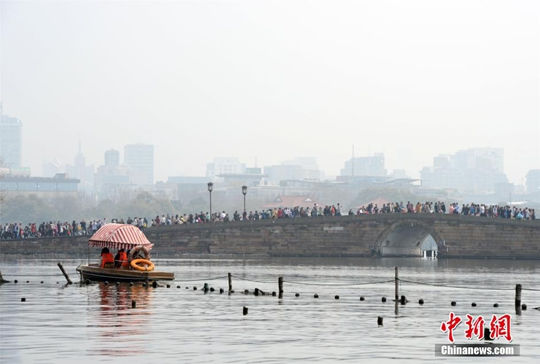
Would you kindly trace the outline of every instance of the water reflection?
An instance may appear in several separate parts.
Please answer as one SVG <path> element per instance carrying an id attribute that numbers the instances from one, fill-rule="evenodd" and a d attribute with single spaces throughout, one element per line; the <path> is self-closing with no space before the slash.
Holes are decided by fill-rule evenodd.
<path id="1" fill-rule="evenodd" d="M 144 346 L 140 345 L 137 338 L 145 336 L 151 328 L 151 322 L 152 290 L 139 284 L 131 285 L 126 283 L 114 284 L 107 284 L 100 282 L 97 286 L 99 294 L 99 304 L 97 325 L 99 332 L 100 342 L 104 345 L 100 349 L 100 355 L 111 356 L 122 356 L 133 355 L 134 352 L 144 352 Z M 136 307 L 132 309 L 132 301 L 136 301 Z M 114 350 L 110 350 L 114 340 Z"/>

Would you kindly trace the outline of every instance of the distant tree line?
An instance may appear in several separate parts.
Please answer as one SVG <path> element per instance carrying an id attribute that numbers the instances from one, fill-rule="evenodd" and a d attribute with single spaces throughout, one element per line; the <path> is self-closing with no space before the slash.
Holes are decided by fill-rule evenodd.
<path id="1" fill-rule="evenodd" d="M 146 192 L 141 192 L 135 198 L 116 201 L 108 200 L 103 200 L 97 203 L 72 196 L 50 198 L 41 198 L 34 194 L 11 196 L 4 196 L 0 202 L 0 222 L 24 222 L 22 223 L 57 221 L 70 221 L 74 220 L 107 218 L 109 220 L 113 218 L 142 217 L 152 217 L 166 213 L 179 213 L 178 209 L 174 206 L 172 202 L 166 199 L 157 198 Z"/>
<path id="2" fill-rule="evenodd" d="M 20 222 L 25 223 L 36 223 L 54 221 L 68 222 L 86 220 L 101 219 L 105 218 L 109 221 L 113 218 L 124 219 L 138 217 L 154 218 L 158 215 L 168 214 L 172 215 L 196 213 L 207 213 L 209 209 L 209 203 L 207 194 L 194 194 L 179 201 L 172 201 L 166 198 L 155 196 L 147 192 L 139 192 L 135 197 L 124 196 L 115 200 L 106 199 L 98 202 L 80 197 L 72 196 L 49 198 L 41 198 L 34 194 L 10 196 L 5 194 L 0 195 L 0 223 Z M 389 202 L 402 201 L 409 201 L 413 202 L 433 200 L 441 200 L 441 196 L 420 196 L 407 189 L 377 188 L 370 188 L 346 193 L 338 190 L 315 194 L 311 196 L 322 205 L 340 203 L 343 209 L 356 208 L 375 200 L 385 200 Z M 231 196 L 214 192 L 212 200 L 213 212 L 225 211 L 230 214 L 243 212 L 243 198 L 241 194 Z M 247 213 L 261 211 L 268 202 L 272 202 L 274 198 L 258 198 L 248 194 L 247 203 Z M 442 200 L 450 200 L 446 195 Z"/>

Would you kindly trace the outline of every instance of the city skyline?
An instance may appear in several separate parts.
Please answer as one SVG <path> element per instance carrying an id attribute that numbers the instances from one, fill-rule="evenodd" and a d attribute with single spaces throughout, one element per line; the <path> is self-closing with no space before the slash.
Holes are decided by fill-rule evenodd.
<path id="1" fill-rule="evenodd" d="M 528 183 L 529 175 L 538 169 L 529 169 L 521 184 L 509 181 L 504 167 L 504 148 L 472 148 L 456 151 L 452 154 L 438 154 L 433 157 L 433 164 L 422 167 L 419 177 L 400 168 L 386 169 L 384 153 L 374 153 L 368 156 L 355 156 L 353 144 L 351 157 L 345 160 L 339 175 L 330 175 L 323 169 L 318 167 L 318 157 L 297 157 L 282 161 L 277 164 L 256 167 L 257 159 L 254 160 L 254 165 L 243 163 L 236 157 L 217 157 L 206 163 L 206 177 L 211 180 L 228 175 L 235 175 L 234 180 L 241 181 L 243 175 L 250 177 L 244 182 L 254 186 L 261 183 L 279 185 L 281 181 L 294 180 L 329 181 L 343 177 L 366 176 L 374 177 L 419 178 L 420 183 L 428 188 L 449 189 L 479 193 L 488 192 L 502 194 L 507 194 L 517 187 L 524 187 Z M 67 173 L 68 177 L 81 179 L 80 191 L 105 196 L 118 193 L 118 188 L 125 188 L 130 185 L 149 188 L 156 182 L 166 183 L 171 177 L 179 176 L 169 172 L 165 180 L 155 179 L 155 170 L 154 145 L 140 143 L 123 145 L 123 161 L 120 164 L 120 150 L 110 149 L 104 152 L 104 164 L 94 168 L 94 164 L 86 164 L 86 158 L 79 140 L 77 153 L 73 159 L 73 164 L 63 163 L 57 159 L 43 164 L 40 176 L 53 177 L 59 173 Z M 31 175 L 29 168 L 21 168 L 21 158 L 22 142 L 21 138 L 22 124 L 19 119 L 1 114 L 1 124 L 3 132 L 0 144 L 0 160 L 4 161 L 2 166 L 10 168 L 15 175 Z M 264 181 L 250 175 L 264 173 Z M 15 165 L 13 161 L 13 152 L 17 156 Z M 200 173 L 191 177 L 202 177 Z M 35 172 L 31 176 L 38 176 Z M 16 130 L 16 136 L 12 130 Z"/>
<path id="2" fill-rule="evenodd" d="M 136 6 L 112 2 L 1 2 L 1 47 L 0 96 L 5 114 L 18 118 L 24 123 L 22 164 L 38 172 L 43 162 L 57 159 L 70 162 L 80 140 L 88 162 L 98 164 L 104 150 L 135 143 L 155 144 L 155 180 L 164 180 L 170 175 L 203 175 L 208 161 L 217 156 L 236 156 L 249 165 L 276 165 L 297 156 L 314 156 L 327 175 L 338 175 L 354 144 L 356 156 L 384 153 L 387 170 L 404 169 L 413 178 L 438 155 L 475 147 L 505 148 L 505 172 L 512 183 L 523 184 L 527 171 L 540 167 L 539 53 L 540 31 L 537 25 L 539 2 L 491 2 L 488 8 L 479 1 L 442 3 L 443 12 L 434 9 L 429 1 L 418 0 L 401 4 L 382 2 L 335 4 L 320 1 L 265 4 L 242 1 L 221 6 L 203 1 L 193 4 L 186 2 L 140 3 Z M 208 6 L 217 6 L 221 11 L 209 14 Z"/>
<path id="3" fill-rule="evenodd" d="M 211 164 L 214 159 L 232 159 L 236 160 L 247 168 L 252 168 L 254 167 L 263 169 L 265 167 L 287 165 L 294 165 L 294 159 L 312 158 L 319 164 L 319 158 L 315 156 L 305 156 L 297 157 L 291 156 L 284 160 L 279 160 L 275 163 L 261 163 L 259 157 L 253 158 L 251 163 L 241 158 L 234 156 L 216 156 L 204 162 L 198 169 L 199 173 L 184 174 L 180 173 L 164 173 L 162 177 L 157 177 L 154 174 L 154 182 L 166 181 L 168 177 L 175 176 L 182 176 L 195 177 L 208 176 L 208 164 Z M 487 147 L 483 148 L 469 148 L 457 150 L 447 153 L 435 153 L 427 164 L 420 167 L 415 173 L 405 170 L 407 177 L 420 179 L 422 170 L 433 165 L 433 161 L 438 157 L 445 156 L 450 156 L 456 153 L 478 149 L 501 149 L 505 152 L 503 148 L 494 148 Z M 323 179 L 333 179 L 338 176 L 342 175 L 348 175 L 351 170 L 344 174 L 344 165 L 347 169 L 346 163 L 353 157 L 350 155 L 340 162 L 342 164 L 332 169 L 338 172 L 334 174 L 329 173 L 319 165 L 318 170 L 323 173 Z M 386 174 L 373 174 L 376 175 L 392 175 L 395 171 L 400 172 L 404 170 L 399 165 L 394 168 L 388 167 L 386 161 L 389 157 L 384 153 L 372 153 L 369 155 L 359 155 L 356 152 L 355 159 L 372 158 L 382 154 L 384 161 L 384 165 Z M 73 162 L 73 158 L 77 156 L 78 152 L 64 160 L 60 160 L 56 158 L 52 161 L 46 161 L 37 169 L 42 172 L 36 173 L 32 170 L 32 175 L 41 176 L 48 163 L 53 161 L 62 163 L 59 172 L 64 172 Z M 525 185 L 526 176 L 529 171 L 539 169 L 532 167 L 526 170 L 524 175 L 518 178 L 518 183 L 511 179 L 506 170 L 506 157 L 505 159 L 503 173 L 507 175 L 510 183 L 517 185 Z M 85 157 L 87 165 L 94 165 L 96 168 L 104 163 L 104 153 L 107 151 L 102 151 L 101 158 L 96 161 L 89 161 L 83 147 L 82 155 Z M 118 148 L 109 148 L 109 150 L 119 151 L 124 149 L 125 145 Z M 126 166 L 122 157 L 120 165 Z M 370 175 L 358 172 L 357 170 L 356 175 Z M 154 146 L 155 149 L 159 149 L 159 146 Z M 153 163 L 156 164 L 156 159 Z"/>
<path id="4" fill-rule="evenodd" d="M 88 161 L 86 152 L 79 142 L 77 152 L 63 160 L 56 158 L 49 161 L 44 161 L 38 169 L 38 174 L 33 168 L 31 172 L 32 176 L 42 176 L 51 177 L 58 173 L 78 174 L 71 172 L 78 163 L 77 159 L 83 158 L 85 165 L 94 169 L 94 173 L 98 173 L 99 166 L 107 164 L 107 153 L 114 152 L 116 155 L 118 166 L 130 168 L 124 157 L 126 147 L 144 146 L 151 147 L 155 165 L 154 151 L 158 146 L 139 143 L 131 143 L 117 148 L 110 148 L 102 152 L 101 158 L 96 161 Z M 505 149 L 485 147 L 483 148 L 470 148 L 454 151 L 450 153 L 436 153 L 429 164 L 422 166 L 416 173 L 410 173 L 399 166 L 390 169 L 386 163 L 387 155 L 383 153 L 373 153 L 369 155 L 354 155 L 355 160 L 375 160 L 382 157 L 382 164 L 378 167 L 369 166 L 365 168 L 383 168 L 377 173 L 362 173 L 362 169 L 357 169 L 355 174 L 359 176 L 390 176 L 395 172 L 402 174 L 404 170 L 409 178 L 422 179 L 422 174 L 427 168 L 431 168 L 438 159 L 451 157 L 455 154 L 480 150 L 500 150 L 504 159 Z M 209 174 L 208 167 L 216 160 L 232 160 L 236 163 L 240 163 L 243 168 L 250 168 L 257 167 L 261 169 L 278 166 L 300 165 L 297 160 L 311 160 L 318 165 L 319 158 L 312 156 L 291 157 L 273 164 L 262 164 L 257 161 L 261 158 L 254 158 L 253 162 L 245 161 L 235 156 L 217 156 L 205 162 L 199 169 L 201 173 L 191 174 L 182 174 L 166 173 L 162 178 L 156 177 L 154 173 L 146 171 L 145 174 L 151 173 L 154 182 L 163 182 L 172 176 L 205 177 L 215 178 L 214 173 Z M 339 176 L 346 176 L 351 174 L 350 160 L 354 156 L 350 156 L 343 160 L 336 174 L 331 174 L 319 166 L 316 170 L 321 172 L 321 176 L 314 179 L 329 180 L 334 179 Z M 517 183 L 511 180 L 506 171 L 506 164 L 503 160 L 501 172 L 507 175 L 510 183 L 522 186 L 526 184 L 526 174 L 539 168 L 529 168 Z M 235 171 L 221 171 L 221 173 L 235 173 Z M 147 177 L 147 181 L 152 180 L 151 177 Z M 80 178 L 76 174 L 74 178 Z M 154 183 L 144 183 L 150 185 Z"/>
<path id="5" fill-rule="evenodd" d="M 425 154 L 423 159 L 428 160 L 425 165 L 412 166 L 408 164 L 408 168 L 399 163 L 398 150 L 391 154 L 386 153 L 379 150 L 362 149 L 355 145 L 348 146 L 349 154 L 351 147 L 356 148 L 355 158 L 370 157 L 379 154 L 384 155 L 387 172 L 389 174 L 396 170 L 405 170 L 406 174 L 413 178 L 420 178 L 422 169 L 430 165 L 435 157 L 442 155 L 450 155 L 460 151 L 479 148 L 494 149 L 504 149 L 504 172 L 508 177 L 509 181 L 517 185 L 524 185 L 528 171 L 540 168 L 540 154 L 538 158 L 538 165 L 523 166 L 524 171 L 512 174 L 514 161 L 507 156 L 506 149 L 492 145 L 469 147 L 441 152 L 435 151 Z M 351 158 L 352 154 L 346 155 L 345 150 L 347 146 L 343 146 L 343 153 L 334 153 L 332 161 L 328 162 L 328 158 L 312 155 L 287 155 L 280 159 L 262 154 L 242 157 L 225 154 L 221 158 L 238 158 L 248 167 L 262 167 L 266 165 L 280 165 L 289 160 L 297 158 L 315 158 L 319 164 L 320 170 L 329 178 L 342 175 L 343 163 Z M 193 166 L 187 170 L 180 161 L 178 164 L 167 162 L 162 164 L 158 162 L 162 160 L 159 145 L 154 145 L 156 158 L 154 180 L 159 181 L 164 181 L 170 176 L 176 175 L 197 176 L 205 175 L 207 163 L 218 156 L 210 156 L 208 160 L 202 161 L 201 165 Z M 62 163 L 64 168 L 72 162 L 78 151 L 81 141 L 73 141 L 73 154 L 67 154 L 62 157 L 57 155 L 48 160 L 44 159 L 31 161 L 25 157 L 24 143 L 25 137 L 25 128 L 22 126 L 22 137 L 23 141 L 21 162 L 21 166 L 30 166 L 33 175 L 44 175 L 45 165 L 49 163 Z M 94 150 L 82 146 L 82 151 L 89 165 L 99 165 L 102 161 L 104 151 Z M 125 144 L 119 144 L 106 149 L 123 150 L 126 145 L 147 144 L 152 143 L 129 142 Z M 97 159 L 92 159 L 87 156 L 99 155 Z M 20 118 L 8 116 L 8 118 L 15 119 L 21 122 Z M 326 161 L 325 166 L 321 165 Z M 342 155 L 344 159 L 340 161 Z M 264 161 L 272 161 L 267 163 Z M 173 171 L 181 171 L 176 173 Z"/>

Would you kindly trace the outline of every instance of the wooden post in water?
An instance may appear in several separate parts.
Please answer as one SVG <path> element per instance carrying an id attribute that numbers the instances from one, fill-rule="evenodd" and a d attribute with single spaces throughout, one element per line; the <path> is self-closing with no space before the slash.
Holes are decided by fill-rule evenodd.
<path id="1" fill-rule="evenodd" d="M 399 296 L 398 295 L 398 279 L 399 281 L 398 274 L 398 268 L 399 267 L 395 266 L 395 301 L 394 299 L 395 305 L 395 313 L 397 316 L 399 310 L 398 305 Z"/>
<path id="2" fill-rule="evenodd" d="M 398 287 L 398 268 L 396 265 L 395 270 L 395 301 L 397 301 L 399 300 Z"/>
<path id="3" fill-rule="evenodd" d="M 232 274 L 230 273 L 228 273 L 228 292 L 231 293 L 232 291 Z"/>
<path id="4" fill-rule="evenodd" d="M 8 283 L 9 281 L 3 279 L 1 272 L 0 273 L 0 285 L 4 283 Z"/>
<path id="5" fill-rule="evenodd" d="M 64 269 L 61 263 L 59 261 L 57 264 L 67 281 L 68 284 L 72 284 L 72 282 L 67 274 Z"/>
<path id="6" fill-rule="evenodd" d="M 279 299 L 283 298 L 283 277 L 278 277 L 278 297 Z"/>
<path id="7" fill-rule="evenodd" d="M 521 284 L 516 284 L 515 297 L 515 307 L 516 313 L 517 315 L 521 315 L 522 308 L 521 305 L 521 294 L 522 288 Z"/>

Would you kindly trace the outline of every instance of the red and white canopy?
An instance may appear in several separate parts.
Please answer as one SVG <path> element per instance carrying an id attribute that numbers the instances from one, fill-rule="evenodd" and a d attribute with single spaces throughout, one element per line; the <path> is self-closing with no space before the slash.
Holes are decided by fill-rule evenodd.
<path id="1" fill-rule="evenodd" d="M 153 245 L 139 228 L 135 226 L 127 224 L 121 224 L 111 223 L 103 226 L 89 239 L 89 246 L 94 247 L 106 247 L 116 249 L 132 249 L 137 246 L 143 246 L 150 250 Z"/>

